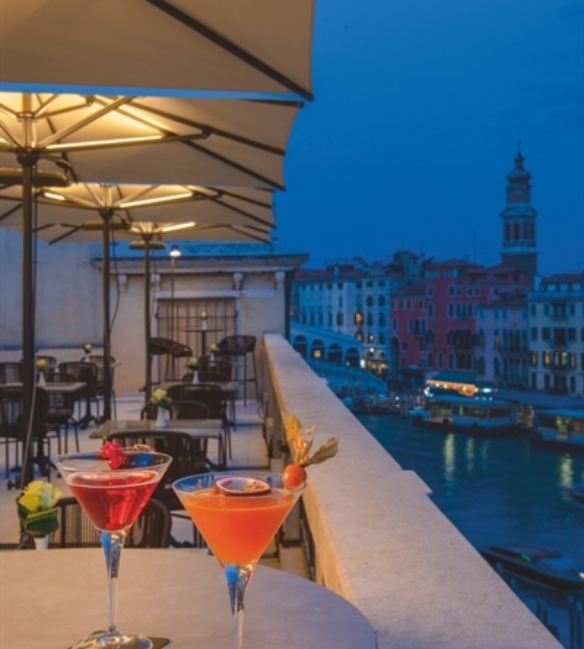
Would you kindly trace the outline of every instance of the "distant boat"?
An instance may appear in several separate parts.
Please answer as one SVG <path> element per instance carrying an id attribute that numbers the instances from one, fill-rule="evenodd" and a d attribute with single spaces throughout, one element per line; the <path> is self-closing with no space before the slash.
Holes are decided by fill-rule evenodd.
<path id="1" fill-rule="evenodd" d="M 580 453 L 584 453 L 584 410 L 558 409 L 536 411 L 534 429 L 529 436 L 529 442 L 533 445 Z"/>
<path id="2" fill-rule="evenodd" d="M 570 496 L 576 503 L 584 505 L 584 483 L 575 483 L 572 487 L 566 488 Z"/>
<path id="3" fill-rule="evenodd" d="M 411 418 L 413 426 L 437 430 L 443 432 L 459 432 L 469 435 L 480 437 L 497 437 L 519 433 L 521 428 L 517 425 L 515 409 L 513 405 L 505 401 L 451 395 L 447 396 L 433 396 L 426 399 L 423 407 L 410 410 L 408 414 Z"/>
<path id="4" fill-rule="evenodd" d="M 578 570 L 571 559 L 554 550 L 540 549 L 527 546 L 513 544 L 506 546 L 487 546 L 481 553 L 484 558 L 495 567 L 499 565 L 505 570 L 510 573 L 540 584 L 556 588 L 572 589 L 579 588 L 584 588 L 584 570 Z"/>

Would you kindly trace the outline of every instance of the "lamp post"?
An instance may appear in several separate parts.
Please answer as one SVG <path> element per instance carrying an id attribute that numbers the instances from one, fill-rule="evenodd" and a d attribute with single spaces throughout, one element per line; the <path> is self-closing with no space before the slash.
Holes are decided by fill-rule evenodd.
<path id="1" fill-rule="evenodd" d="M 175 295 L 174 291 L 175 277 L 175 263 L 182 253 L 177 245 L 173 245 L 169 253 L 171 260 L 171 293 L 170 316 L 170 339 L 174 341 L 175 327 Z M 172 374 L 172 378 L 175 379 L 175 373 L 174 360 L 173 358 Z"/>

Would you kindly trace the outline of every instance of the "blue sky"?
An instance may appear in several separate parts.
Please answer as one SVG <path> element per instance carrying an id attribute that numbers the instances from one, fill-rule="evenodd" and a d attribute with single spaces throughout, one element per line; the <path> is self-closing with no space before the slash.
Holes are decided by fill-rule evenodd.
<path id="1" fill-rule="evenodd" d="M 511 170 L 520 137 L 526 166 L 532 173 L 532 203 L 538 211 L 538 244 L 541 273 L 584 270 L 584 26 L 581 3 L 573 0 L 413 0 L 398 3 L 381 0 L 316 0 L 313 53 L 313 82 L 316 101 L 307 104 L 298 116 L 290 139 L 285 167 L 287 191 L 276 196 L 277 237 L 284 252 L 309 252 L 309 266 L 321 266 L 326 260 L 360 255 L 370 259 L 388 258 L 400 247 L 441 259 L 466 256 L 482 264 L 498 263 L 500 246 L 500 211 L 505 207 L 505 175 Z"/>

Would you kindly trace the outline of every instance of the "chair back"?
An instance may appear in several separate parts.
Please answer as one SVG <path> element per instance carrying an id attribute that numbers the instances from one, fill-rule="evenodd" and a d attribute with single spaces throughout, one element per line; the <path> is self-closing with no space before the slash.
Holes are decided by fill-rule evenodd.
<path id="1" fill-rule="evenodd" d="M 97 397 L 98 367 L 94 362 L 81 362 L 64 362 L 59 364 L 59 372 L 63 374 L 67 374 L 75 377 L 75 381 L 86 383 L 86 386 L 80 394 L 80 396 L 87 397 Z"/>
<path id="2" fill-rule="evenodd" d="M 203 438 L 196 438 L 184 432 L 166 429 L 162 431 L 138 430 L 116 431 L 107 437 L 107 441 L 115 441 L 126 447 L 131 447 L 137 444 L 145 444 L 157 451 L 172 456 L 172 461 L 155 490 L 153 496 L 167 504 L 172 509 L 177 507 L 178 499 L 172 489 L 172 483 L 180 478 L 207 471 L 207 440 Z M 177 508 L 183 508 L 179 503 Z"/>
<path id="3" fill-rule="evenodd" d="M 177 400 L 172 402 L 172 407 L 171 407 L 173 419 L 177 420 L 184 419 L 209 419 L 209 408 L 203 403 L 188 401 L 179 401 Z"/>
<path id="4" fill-rule="evenodd" d="M 18 432 L 17 437 L 24 439 L 24 432 L 22 429 L 23 407 L 23 391 L 21 387 L 16 387 L 12 388 L 3 388 L 0 392 L 0 399 L 2 414 L 2 418 L 6 424 L 16 427 Z M 39 386 L 35 386 L 34 407 L 32 421 L 32 431 L 33 437 L 44 437 L 47 432 L 47 420 L 49 409 L 49 395 L 46 389 Z"/>
<path id="5" fill-rule="evenodd" d="M 192 357 L 192 351 L 190 347 L 176 341 L 167 338 L 157 337 L 155 338 L 150 338 L 149 345 L 149 353 L 152 355 L 163 355 L 167 354 L 174 357 Z"/>
<path id="6" fill-rule="evenodd" d="M 223 338 L 217 345 L 219 349 L 219 354 L 230 356 L 242 356 L 248 353 L 253 353 L 255 350 L 256 336 L 242 335 L 240 336 L 228 336 Z"/>
<path id="7" fill-rule="evenodd" d="M 73 548 L 100 547 L 99 534 L 77 501 L 73 496 L 59 499 L 56 506 L 58 514 L 59 528 L 49 536 L 49 548 Z M 170 513 L 165 504 L 151 497 L 131 528 L 126 539 L 124 547 L 137 548 L 169 548 L 170 526 Z"/>
<path id="8" fill-rule="evenodd" d="M 230 357 L 225 357 L 213 358 L 207 355 L 199 358 L 199 377 L 202 382 L 221 382 L 226 383 L 232 381 L 233 371 L 233 364 Z"/>
<path id="9" fill-rule="evenodd" d="M 226 398 L 220 386 L 213 384 L 192 384 L 183 383 L 179 384 L 174 384 L 168 388 L 168 395 L 172 400 L 202 403 L 208 408 L 208 419 L 218 419 L 225 423 L 226 419 Z"/>
<path id="10" fill-rule="evenodd" d="M 104 385 L 104 374 L 105 356 L 101 355 L 89 355 L 89 362 L 94 363 L 97 367 L 97 389 L 103 391 Z M 113 366 L 117 360 L 112 356 L 110 356 L 110 372 L 112 385 L 114 380 L 114 370 Z"/>
<path id="11" fill-rule="evenodd" d="M 7 383 L 20 383 L 22 374 L 21 373 L 21 362 L 16 362 L 6 361 L 4 362 L 0 362 L 0 385 Z"/>

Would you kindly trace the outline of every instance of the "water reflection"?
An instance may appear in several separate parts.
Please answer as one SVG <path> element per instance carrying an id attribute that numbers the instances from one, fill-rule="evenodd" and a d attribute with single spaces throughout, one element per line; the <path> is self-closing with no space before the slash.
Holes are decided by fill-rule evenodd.
<path id="1" fill-rule="evenodd" d="M 574 560 L 578 566 L 584 566 L 584 545 L 581 538 L 584 525 L 584 507 L 578 505 L 570 498 L 567 488 L 584 479 L 584 456 L 531 447 L 524 436 L 485 440 L 454 434 L 445 435 L 412 427 L 410 421 L 393 417 L 359 417 L 364 425 L 403 468 L 415 471 L 432 490 L 431 500 L 478 550 L 489 544 L 523 543 L 537 547 L 556 549 Z M 566 594 L 536 587 L 537 598 L 544 598 L 550 610 L 550 621 L 559 626 L 561 643 L 568 647 L 567 612 Z M 518 583 L 517 592 L 526 605 L 535 610 L 536 603 L 531 586 L 528 590 Z"/>
<path id="2" fill-rule="evenodd" d="M 454 484 L 456 477 L 456 442 L 454 434 L 448 434 L 445 438 L 443 447 L 444 467 L 444 476 L 447 484 L 452 485 Z"/>

